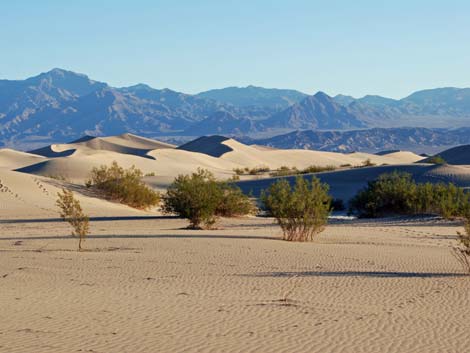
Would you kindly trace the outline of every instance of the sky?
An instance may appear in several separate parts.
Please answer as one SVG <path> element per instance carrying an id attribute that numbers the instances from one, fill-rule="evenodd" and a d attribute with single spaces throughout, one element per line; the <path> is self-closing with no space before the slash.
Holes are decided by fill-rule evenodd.
<path id="1" fill-rule="evenodd" d="M 155 88 L 168 88 L 189 93 L 230 86 L 257 86 L 295 89 L 311 94 L 321 90 L 331 95 L 344 94 L 360 97 L 367 94 L 376 94 L 399 99 L 416 90 L 439 87 L 470 87 L 470 1 L 399 0 L 389 1 L 351 0 L 347 1 L 285 0 L 190 0 L 183 1 L 139 0 L 83 0 L 77 1 L 18 0 L 0 2 L 0 79 L 23 79 L 57 67 L 87 74 L 91 78 L 117 87 L 145 83 Z"/>

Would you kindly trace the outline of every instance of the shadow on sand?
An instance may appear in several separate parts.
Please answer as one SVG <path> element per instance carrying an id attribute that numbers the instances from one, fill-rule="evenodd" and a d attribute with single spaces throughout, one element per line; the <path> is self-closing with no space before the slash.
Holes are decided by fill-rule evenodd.
<path id="1" fill-rule="evenodd" d="M 469 276 L 468 274 L 456 273 L 446 273 L 424 272 L 397 272 L 375 271 L 305 271 L 301 272 L 269 272 L 254 274 L 243 275 L 249 277 L 358 277 L 381 278 L 432 278 L 455 277 L 462 277 Z"/>
<path id="2" fill-rule="evenodd" d="M 123 235 L 88 235 L 85 239 L 231 239 L 254 240 L 282 240 L 278 237 L 262 236 L 227 235 L 209 234 L 194 235 L 190 234 L 161 234 L 155 235 L 151 234 L 147 235 L 129 235 L 125 234 Z M 30 236 L 24 237 L 4 236 L 0 236 L 0 241 L 14 241 L 37 240 L 50 240 L 71 239 L 75 239 L 69 235 L 58 235 L 56 236 Z"/>
<path id="3" fill-rule="evenodd" d="M 174 219 L 183 219 L 176 216 L 118 216 L 108 217 L 105 216 L 101 217 L 90 217 L 90 222 L 116 221 L 151 220 Z M 9 224 L 32 223 L 46 223 L 65 222 L 60 218 L 41 218 L 39 219 L 6 219 L 0 220 L 0 224 Z"/>

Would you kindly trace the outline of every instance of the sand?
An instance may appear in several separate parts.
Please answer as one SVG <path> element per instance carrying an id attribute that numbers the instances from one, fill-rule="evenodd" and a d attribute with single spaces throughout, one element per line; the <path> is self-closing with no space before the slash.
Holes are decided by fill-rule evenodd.
<path id="1" fill-rule="evenodd" d="M 234 167 L 295 165 L 300 168 L 313 164 L 319 165 L 360 164 L 366 159 L 379 164 L 397 164 L 316 174 L 330 183 L 332 195 L 347 199 L 368 181 L 382 173 L 397 169 L 410 172 L 419 180 L 453 181 L 460 186 L 470 187 L 470 169 L 465 166 L 440 166 L 418 163 L 422 158 L 404 151 L 378 156 L 360 153 L 346 154 L 297 150 L 273 150 L 243 145 L 231 139 L 210 138 L 197 141 L 188 149 L 178 149 L 132 135 L 95 139 L 87 138 L 68 144 L 49 146 L 36 155 L 9 150 L 0 150 L 0 353 L 130 352 L 466 352 L 470 343 L 470 297 L 468 293 L 470 281 L 451 252 L 462 224 L 435 218 L 395 218 L 367 221 L 335 217 L 313 243 L 291 243 L 280 240 L 281 231 L 271 218 L 251 217 L 221 220 L 215 230 L 187 230 L 187 221 L 161 214 L 158 209 L 142 211 L 102 199 L 81 184 L 92 167 L 116 160 L 125 167 L 135 165 L 147 173 L 156 173 L 143 179 L 153 187 L 164 189 L 178 173 L 188 173 L 200 167 L 212 170 L 220 180 L 232 176 Z M 91 234 L 84 244 L 87 251 L 77 252 L 78 241 L 70 236 L 70 227 L 59 219 L 55 203 L 57 193 L 63 186 L 72 189 L 91 219 Z M 239 182 L 243 189 L 262 189 L 277 178 Z"/>
<path id="2" fill-rule="evenodd" d="M 67 224 L 45 220 L 0 222 L 0 301 L 2 305 L 0 327 L 0 352 L 200 352 L 466 352 L 470 343 L 470 299 L 468 292 L 470 277 L 461 275 L 461 268 L 449 251 L 460 225 L 432 219 L 392 219 L 375 222 L 354 221 L 332 223 L 315 243 L 290 243 L 279 240 L 280 231 L 270 218 L 249 218 L 222 221 L 218 230 L 206 231 L 185 230 L 185 220 L 163 218 L 131 220 L 119 219 L 92 221 L 92 235 L 85 243 L 88 252 L 76 252 L 77 240 L 69 237 Z"/>

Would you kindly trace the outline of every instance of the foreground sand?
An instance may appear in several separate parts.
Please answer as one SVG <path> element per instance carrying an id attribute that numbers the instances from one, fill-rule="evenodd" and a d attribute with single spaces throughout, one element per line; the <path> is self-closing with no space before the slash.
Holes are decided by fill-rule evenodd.
<path id="1" fill-rule="evenodd" d="M 220 230 L 194 231 L 183 229 L 187 223 L 180 219 L 156 217 L 152 219 L 102 219 L 92 222 L 92 235 L 85 244 L 89 251 L 81 253 L 75 251 L 77 240 L 70 238 L 67 224 L 49 219 L 21 221 L 1 220 L 0 228 L 0 352 L 298 352 L 467 352 L 470 344 L 470 278 L 460 275 L 461 269 L 448 248 L 453 245 L 458 224 L 431 219 L 333 222 L 315 243 L 290 243 L 278 240 L 280 232 L 271 219 L 253 218 L 222 221 Z"/>

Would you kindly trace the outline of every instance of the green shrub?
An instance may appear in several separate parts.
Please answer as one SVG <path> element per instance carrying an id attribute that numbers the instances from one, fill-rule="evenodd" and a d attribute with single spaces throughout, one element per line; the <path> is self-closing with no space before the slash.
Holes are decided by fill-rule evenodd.
<path id="1" fill-rule="evenodd" d="M 376 217 L 394 214 L 410 215 L 415 214 L 438 214 L 445 218 L 450 218 L 464 215 L 467 212 L 470 195 L 465 193 L 463 189 L 458 187 L 451 183 L 447 184 L 415 183 L 410 173 L 395 172 L 380 175 L 376 181 L 369 182 L 366 188 L 360 191 L 350 202 L 350 211 L 358 214 L 362 217 Z"/>
<path id="2" fill-rule="evenodd" d="M 249 198 L 242 193 L 240 189 L 230 184 L 217 182 L 213 174 L 206 170 L 198 169 L 197 172 L 187 175 L 179 175 L 169 187 L 163 198 L 163 211 L 166 213 L 174 213 L 184 218 L 189 219 L 191 228 L 212 227 L 216 221 L 218 216 L 227 216 L 227 217 L 244 215 L 253 212 L 254 207 Z"/>
<path id="3" fill-rule="evenodd" d="M 146 209 L 159 203 L 160 199 L 160 195 L 145 184 L 142 180 L 143 175 L 141 171 L 133 166 L 128 169 L 121 168 L 115 160 L 110 167 L 103 165 L 100 168 L 94 167 L 91 172 L 90 178 L 86 183 L 86 187 L 94 187 L 104 195 L 108 199 L 122 203 L 138 209 Z"/>
<path id="4" fill-rule="evenodd" d="M 251 169 L 250 169 L 248 173 L 251 175 L 257 175 L 269 172 L 270 170 L 270 168 L 266 166 L 258 166 L 260 167 L 255 167 Z"/>
<path id="5" fill-rule="evenodd" d="M 56 204 L 59 209 L 59 213 L 61 218 L 72 226 L 72 236 L 78 236 L 79 238 L 78 248 L 80 252 L 82 249 L 82 242 L 89 233 L 89 217 L 85 215 L 81 207 L 80 203 L 74 196 L 72 191 L 63 188 L 62 193 L 58 192 L 58 199 L 56 200 Z"/>
<path id="6" fill-rule="evenodd" d="M 440 155 L 436 155 L 431 157 L 426 160 L 427 163 L 438 164 L 446 164 L 446 161 Z"/>
<path id="7" fill-rule="evenodd" d="M 237 175 L 243 175 L 245 171 L 243 168 L 234 168 L 233 170 L 236 174 Z"/>
<path id="8" fill-rule="evenodd" d="M 265 209 L 274 217 L 280 226 L 283 232 L 283 239 L 290 241 L 306 241 L 313 240 L 314 236 L 323 230 L 327 223 L 327 219 L 330 211 L 330 205 L 331 199 L 328 193 L 328 185 L 320 183 L 319 179 L 314 177 L 311 182 L 301 177 L 297 177 L 294 188 L 292 188 L 287 180 L 282 179 L 273 184 L 265 191 L 263 191 L 261 199 Z"/>
<path id="9" fill-rule="evenodd" d="M 278 169 L 270 173 L 270 176 L 274 177 L 283 176 L 295 175 L 299 174 L 299 170 L 295 167 L 290 168 L 286 166 L 282 166 Z"/>
<path id="10" fill-rule="evenodd" d="M 219 186 L 222 190 L 222 197 L 216 209 L 216 215 L 223 217 L 234 217 L 247 215 L 256 213 L 257 210 L 254 204 L 251 199 L 242 193 L 241 189 L 231 184 L 225 183 L 219 183 Z"/>
<path id="11" fill-rule="evenodd" d="M 337 169 L 336 167 L 331 165 L 327 166 L 318 166 L 312 165 L 304 169 L 299 173 L 303 174 L 314 173 L 329 171 L 332 171 Z"/>
<path id="12" fill-rule="evenodd" d="M 338 169 L 334 166 L 320 166 L 312 165 L 300 170 L 295 167 L 290 168 L 286 166 L 282 166 L 277 170 L 271 173 L 270 172 L 270 176 L 276 177 L 277 176 L 283 176 L 296 175 L 314 173 L 329 171 L 335 170 Z"/>

